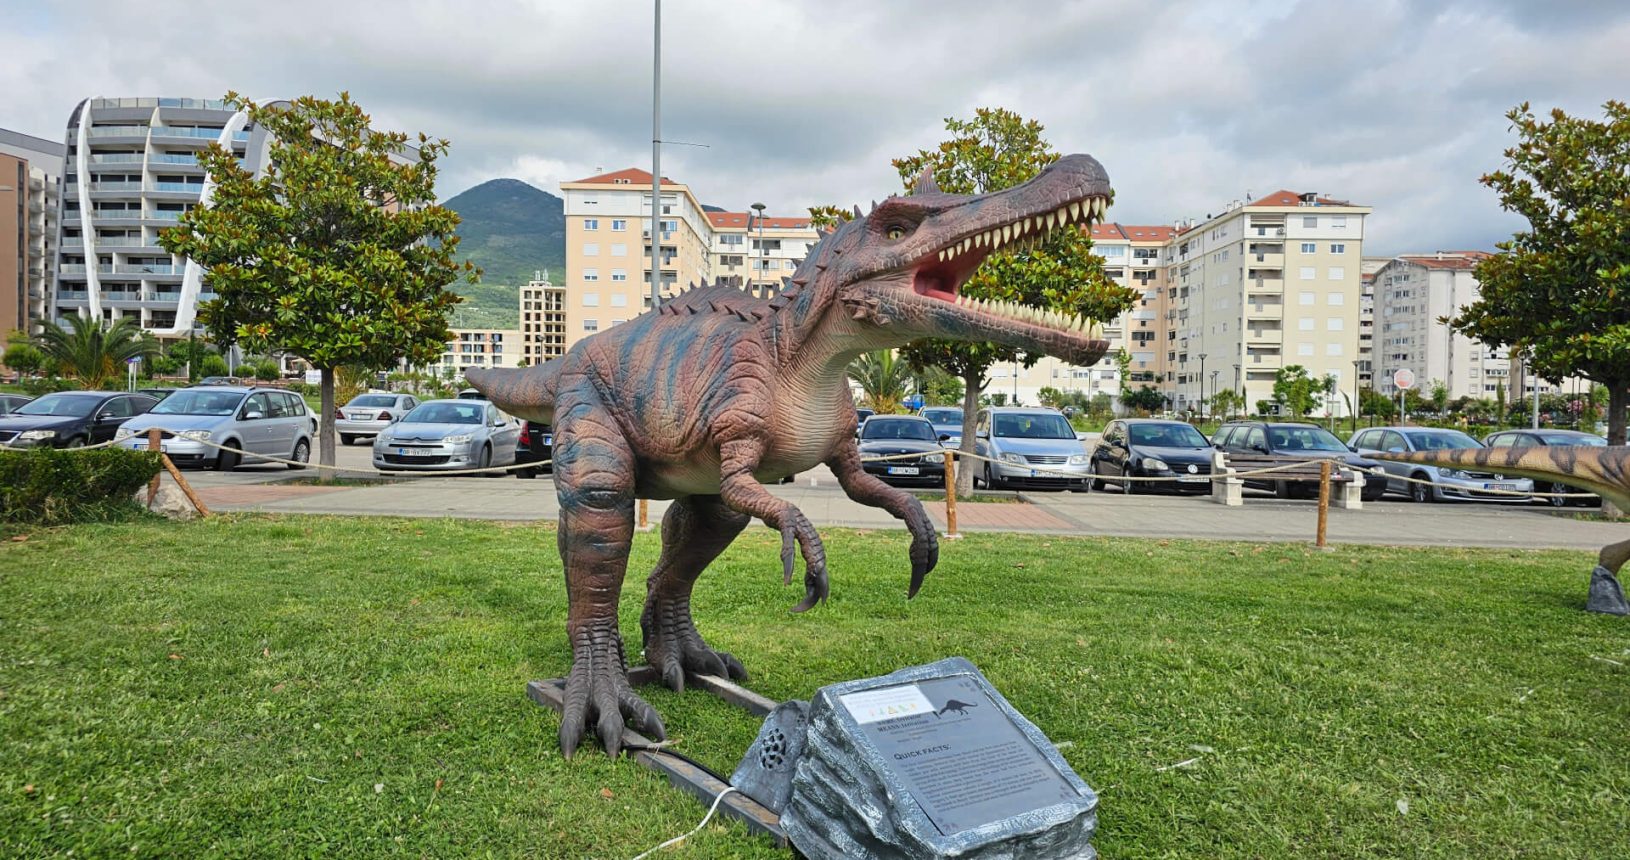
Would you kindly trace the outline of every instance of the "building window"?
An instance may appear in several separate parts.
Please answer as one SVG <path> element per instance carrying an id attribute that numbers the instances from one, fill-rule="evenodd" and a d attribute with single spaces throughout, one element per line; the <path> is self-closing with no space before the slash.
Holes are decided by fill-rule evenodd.
<path id="1" fill-rule="evenodd" d="M 609 296 L 611 307 L 627 307 L 628 304 L 627 295 L 622 293 L 614 293 Z M 614 274 L 614 280 L 617 278 Z"/>
<path id="2" fill-rule="evenodd" d="M 1344 320 L 1340 317 L 1334 317 L 1332 318 L 1327 318 L 1327 331 L 1344 331 Z"/>
<path id="3" fill-rule="evenodd" d="M 597 243 L 584 243 L 582 250 L 583 256 L 598 256 L 599 252 L 599 247 Z"/>
<path id="4" fill-rule="evenodd" d="M 1315 267 L 1300 267 L 1299 272 L 1299 276 L 1301 280 L 1315 280 Z"/>
<path id="5" fill-rule="evenodd" d="M 611 321 L 611 325 L 614 326 L 622 323 L 627 320 L 621 319 L 614 319 Z"/>
<path id="6" fill-rule="evenodd" d="M 625 270 L 621 269 L 613 269 L 611 272 L 611 281 L 616 282 L 623 282 L 627 281 L 627 274 Z"/>
<path id="7" fill-rule="evenodd" d="M 1312 229 L 1318 227 L 1318 218 L 1315 216 L 1304 216 L 1302 220 L 1303 222 L 1303 227 Z"/>
<path id="8" fill-rule="evenodd" d="M 598 281 L 598 273 L 597 269 L 583 269 L 582 279 L 586 282 L 593 282 Z"/>
<path id="9" fill-rule="evenodd" d="M 1314 349 L 1312 344 L 1306 343 L 1298 344 L 1298 356 L 1310 356 L 1314 355 Z"/>
<path id="10" fill-rule="evenodd" d="M 1299 294 L 1299 304 L 1306 306 L 1309 306 L 1315 304 L 1315 293 L 1311 291 L 1301 291 Z"/>
<path id="11" fill-rule="evenodd" d="M 584 219 L 583 224 L 583 229 L 591 231 L 598 229 L 598 219 L 594 219 Z"/>
<path id="12" fill-rule="evenodd" d="M 1317 248 L 1316 243 L 1308 242 L 1306 243 L 1301 243 L 1301 253 L 1315 253 Z"/>
<path id="13" fill-rule="evenodd" d="M 1344 216 L 1333 216 L 1331 227 L 1339 229 L 1344 229 L 1346 226 L 1347 218 Z"/>
<path id="14" fill-rule="evenodd" d="M 584 293 L 582 296 L 582 305 L 585 307 L 599 307 L 599 293 Z"/>
<path id="15" fill-rule="evenodd" d="M 1327 304 L 1330 306 L 1343 306 L 1345 293 L 1339 292 L 1332 292 L 1327 295 Z"/>
<path id="16" fill-rule="evenodd" d="M 615 219 L 611 221 L 611 231 L 625 231 L 627 227 L 627 221 L 623 219 Z"/>
<path id="17" fill-rule="evenodd" d="M 1345 253 L 1345 243 L 1334 243 L 1330 245 L 1330 252 L 1333 254 L 1341 254 Z"/>
<path id="18" fill-rule="evenodd" d="M 583 332 L 598 332 L 598 321 L 594 319 L 585 319 L 582 323 Z"/>
<path id="19" fill-rule="evenodd" d="M 1345 279 L 1345 267 L 1330 267 L 1327 274 L 1328 280 L 1335 281 L 1341 281 Z"/>
<path id="20" fill-rule="evenodd" d="M 610 245 L 610 256 L 621 257 L 627 256 L 627 245 L 623 243 L 614 243 Z"/>
<path id="21" fill-rule="evenodd" d="M 1313 331 L 1315 327 L 1313 318 L 1306 317 L 1298 319 L 1298 329 L 1302 331 Z"/>
<path id="22" fill-rule="evenodd" d="M 1343 346 L 1341 342 L 1337 341 L 1335 342 L 1328 342 L 1326 345 L 1326 356 L 1338 357 L 1343 355 Z"/>

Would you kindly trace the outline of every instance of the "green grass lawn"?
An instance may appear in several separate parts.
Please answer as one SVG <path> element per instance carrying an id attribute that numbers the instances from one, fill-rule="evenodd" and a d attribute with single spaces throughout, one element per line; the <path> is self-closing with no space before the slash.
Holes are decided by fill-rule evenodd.
<path id="1" fill-rule="evenodd" d="M 827 530 L 834 591 L 829 604 L 800 617 L 787 614 L 802 589 L 781 587 L 775 534 L 755 526 L 702 578 L 695 603 L 704 635 L 745 661 L 755 689 L 775 698 L 808 697 L 817 686 L 955 655 L 967 656 L 1056 742 L 1081 776 L 1101 793 L 1099 847 L 1106 857 L 1630 857 L 1630 623 L 1581 611 L 1591 557 L 1584 553 L 1341 548 L 1321 554 L 1299 546 L 977 535 L 945 545 L 940 567 L 910 603 L 904 533 Z M 525 699 L 524 683 L 567 671 L 564 588 L 552 527 L 454 521 L 223 517 L 186 525 L 149 522 L 40 531 L 0 548 L 0 856 L 436 856 L 627 857 L 695 825 L 704 808 L 631 761 L 610 762 L 593 749 L 566 763 L 555 749 L 556 716 Z M 757 731 L 757 720 L 705 694 L 646 690 L 684 752 L 728 773 Z M 734 823 L 712 826 L 666 857 L 771 857 L 774 851 Z M 639 536 L 621 619 L 635 660 L 643 574 L 654 560 L 655 536 Z"/>

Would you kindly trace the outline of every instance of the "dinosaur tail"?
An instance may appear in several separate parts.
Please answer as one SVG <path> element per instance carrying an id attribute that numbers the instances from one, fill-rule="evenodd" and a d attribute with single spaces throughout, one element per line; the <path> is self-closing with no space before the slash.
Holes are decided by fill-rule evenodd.
<path id="1" fill-rule="evenodd" d="M 557 381 L 560 371 L 561 362 L 556 360 L 525 368 L 472 368 L 466 372 L 466 378 L 470 384 L 505 412 L 532 421 L 552 423 Z"/>
<path id="2" fill-rule="evenodd" d="M 1527 446 L 1518 447 L 1449 449 L 1408 453 L 1367 455 L 1375 459 L 1498 473 L 1582 488 L 1611 499 L 1630 501 L 1630 448 L 1590 446 Z"/>

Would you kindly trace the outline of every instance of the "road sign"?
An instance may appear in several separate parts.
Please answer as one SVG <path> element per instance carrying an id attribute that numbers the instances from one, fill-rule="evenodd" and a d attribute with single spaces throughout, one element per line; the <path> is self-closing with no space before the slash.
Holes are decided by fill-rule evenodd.
<path id="1" fill-rule="evenodd" d="M 132 365 L 138 365 L 141 361 L 141 356 L 136 356 L 127 359 L 127 364 Z"/>
<path id="2" fill-rule="evenodd" d="M 1394 387 L 1400 390 L 1407 390 L 1413 387 L 1415 383 L 1415 374 L 1410 370 L 1406 368 L 1396 370 L 1393 376 L 1393 381 Z"/>

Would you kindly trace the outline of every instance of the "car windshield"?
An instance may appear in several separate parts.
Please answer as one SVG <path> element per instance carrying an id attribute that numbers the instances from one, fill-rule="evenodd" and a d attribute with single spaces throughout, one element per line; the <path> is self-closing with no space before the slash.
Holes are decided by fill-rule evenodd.
<path id="1" fill-rule="evenodd" d="M 1154 424 L 1150 425 L 1131 425 L 1129 435 L 1131 444 L 1149 447 L 1204 448 L 1209 444 L 1201 433 L 1188 424 L 1173 424 L 1165 425 Z"/>
<path id="2" fill-rule="evenodd" d="M 862 435 L 863 440 L 905 440 L 934 441 L 936 436 L 930 423 L 919 420 L 874 418 L 865 422 Z"/>
<path id="3" fill-rule="evenodd" d="M 934 424 L 949 424 L 960 425 L 964 419 L 963 410 L 953 409 L 930 409 L 921 411 L 922 416 Z"/>
<path id="4" fill-rule="evenodd" d="M 1416 451 L 1448 450 L 1483 447 L 1479 442 L 1462 432 L 1450 430 L 1434 430 L 1430 431 L 1413 431 L 1406 434 Z"/>
<path id="5" fill-rule="evenodd" d="M 1269 447 L 1274 450 L 1348 451 L 1346 445 L 1326 430 L 1315 427 L 1302 427 L 1268 426 Z"/>
<path id="6" fill-rule="evenodd" d="M 246 395 L 240 392 L 187 389 L 167 397 L 150 411 L 154 414 L 170 414 L 220 416 L 232 415 Z"/>
<path id="7" fill-rule="evenodd" d="M 1571 436 L 1567 435 L 1542 435 L 1541 439 L 1545 445 L 1556 446 L 1580 446 L 1601 447 L 1607 445 L 1607 439 L 1598 436 L 1588 435 Z"/>
<path id="8" fill-rule="evenodd" d="M 433 402 L 421 405 L 410 412 L 403 418 L 404 423 L 445 424 L 482 424 L 486 406 L 478 403 Z"/>
<path id="9" fill-rule="evenodd" d="M 47 394 L 16 409 L 13 414 L 26 415 L 72 417 L 87 417 L 101 400 L 98 396 L 63 394 Z"/>
<path id="10" fill-rule="evenodd" d="M 994 435 L 1000 437 L 1046 439 L 1076 439 L 1074 430 L 1062 416 L 1053 414 L 999 414 L 994 416 Z"/>
<path id="11" fill-rule="evenodd" d="M 348 406 L 353 407 L 387 407 L 394 406 L 396 398 L 390 395 L 362 395 L 352 399 Z"/>

